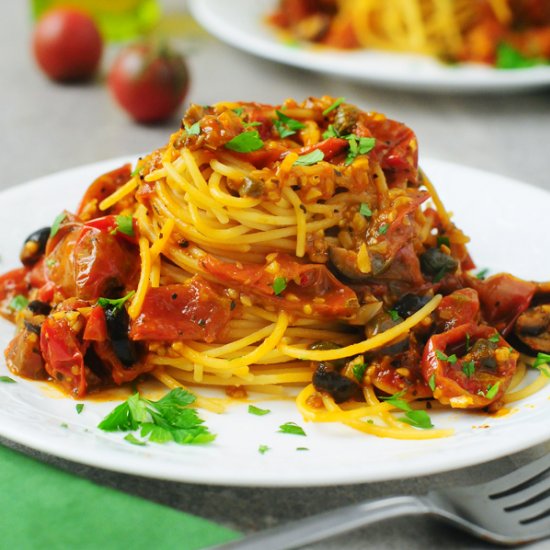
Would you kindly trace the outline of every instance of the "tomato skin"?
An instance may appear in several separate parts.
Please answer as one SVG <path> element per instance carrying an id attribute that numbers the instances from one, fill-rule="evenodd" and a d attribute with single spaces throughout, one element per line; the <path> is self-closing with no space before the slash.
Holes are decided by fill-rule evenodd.
<path id="1" fill-rule="evenodd" d="M 443 298 L 436 311 L 439 327 L 442 331 L 447 331 L 457 326 L 475 321 L 479 314 L 480 306 L 478 295 L 475 290 L 469 288 L 465 288 L 456 291 Z"/>
<path id="2" fill-rule="evenodd" d="M 435 386 L 434 395 L 442 404 L 449 405 L 454 408 L 482 408 L 498 402 L 508 387 L 515 370 L 519 354 L 511 348 L 507 342 L 491 326 L 468 323 L 453 328 L 446 332 L 434 335 L 429 339 L 425 347 L 422 362 L 422 374 L 426 382 Z M 476 360 L 474 372 L 469 377 L 464 370 L 466 359 L 472 360 L 471 353 L 460 356 L 452 363 L 439 357 L 437 353 L 443 353 L 448 357 L 456 346 L 463 345 L 467 340 L 473 349 L 475 342 L 481 339 L 485 340 L 499 336 L 495 347 L 502 348 L 503 356 L 500 360 L 495 352 L 496 368 L 492 369 L 485 367 Z M 498 383 L 499 384 L 497 393 L 491 397 L 486 396 L 488 389 Z"/>
<path id="3" fill-rule="evenodd" d="M 85 13 L 76 9 L 64 8 L 49 10 L 38 22 L 33 33 L 33 49 L 35 57 L 41 69 L 51 78 L 58 81 L 69 81 L 82 80 L 91 78 L 98 68 L 102 52 L 102 38 L 95 23 L 91 17 Z"/>
<path id="4" fill-rule="evenodd" d="M 182 102 L 187 92 L 189 83 L 189 73 L 183 57 L 173 52 L 159 49 L 148 43 L 137 43 L 124 49 L 116 59 L 109 73 L 108 80 L 109 87 L 115 99 L 131 116 L 137 122 L 148 123 L 160 121 L 168 118 L 173 114 Z"/>
<path id="5" fill-rule="evenodd" d="M 199 340 L 207 342 L 215 341 L 231 318 L 232 305 L 230 300 L 222 295 L 221 292 L 200 276 L 196 276 L 182 284 L 175 284 L 149 289 L 145 298 L 140 315 L 132 322 L 130 330 L 130 339 L 135 340 Z"/>

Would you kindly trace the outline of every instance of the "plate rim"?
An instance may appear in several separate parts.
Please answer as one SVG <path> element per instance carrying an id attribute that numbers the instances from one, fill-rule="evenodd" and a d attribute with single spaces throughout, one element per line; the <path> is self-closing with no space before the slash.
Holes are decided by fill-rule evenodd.
<path id="1" fill-rule="evenodd" d="M 395 466 L 373 473 L 361 469 L 351 473 L 342 471 L 334 472 L 330 479 L 311 476 L 305 481 L 296 477 L 278 478 L 259 478 L 256 470 L 246 472 L 238 479 L 229 478 L 220 473 L 205 471 L 199 474 L 186 464 L 181 465 L 170 455 L 159 453 L 170 458 L 167 469 L 154 468 L 155 451 L 142 451 L 129 446 L 122 449 L 123 457 L 132 452 L 131 469 L 121 459 L 113 462 L 112 455 L 101 446 L 96 453 L 83 455 L 78 445 L 60 447 L 55 438 L 49 438 L 47 433 L 20 430 L 19 422 L 6 422 L 6 414 L 0 410 L 0 435 L 11 441 L 21 444 L 29 448 L 71 461 L 116 472 L 158 479 L 197 484 L 245 487 L 303 487 L 344 485 L 385 481 L 432 475 L 463 468 L 496 459 L 542 443 L 550 439 L 550 424 L 546 430 L 538 430 L 536 434 L 526 430 L 516 438 L 495 444 L 482 452 L 472 453 L 466 457 L 462 455 L 438 465 L 418 463 L 404 471 L 395 472 Z M 71 168 L 40 177 L 23 184 L 14 186 L 0 192 L 0 200 L 6 198 L 17 199 L 17 195 L 30 191 L 37 186 L 42 186 L 48 181 L 93 171 L 99 173 L 123 163 L 135 161 L 139 155 L 130 155 L 100 161 Z M 489 177 L 505 184 L 530 188 L 530 192 L 539 193 L 548 200 L 549 192 L 537 186 L 501 175 L 460 164 L 436 159 L 422 158 L 421 163 L 428 172 L 433 168 L 441 170 L 464 170 L 479 177 Z M 24 381 L 35 387 L 35 382 Z M 99 439 L 105 439 L 101 431 Z M 4 369 L 6 364 L 0 361 Z"/>
<path id="2" fill-rule="evenodd" d="M 262 58 L 302 69 L 345 78 L 381 87 L 404 89 L 434 93 L 516 93 L 550 86 L 550 66 L 539 66 L 521 69 L 497 69 L 474 63 L 448 67 L 427 56 L 412 54 L 360 50 L 351 54 L 363 65 L 373 61 L 379 64 L 385 60 L 391 62 L 396 61 L 411 62 L 413 66 L 403 78 L 396 70 L 395 74 L 353 70 L 345 58 L 336 62 L 336 58 L 340 55 L 350 56 L 349 51 L 344 54 L 335 50 L 322 51 L 306 48 L 297 49 L 287 46 L 270 37 L 266 29 L 257 26 L 262 32 L 260 37 L 248 32 L 235 33 L 225 19 L 217 14 L 212 6 L 218 3 L 223 6 L 226 0 L 188 0 L 188 8 L 195 19 L 209 32 L 222 41 L 240 50 Z M 415 69 L 419 67 L 428 67 L 434 71 L 432 75 L 425 75 Z M 240 3 L 244 6 L 247 0 L 233 0 L 232 6 Z M 263 0 L 262 5 L 276 1 L 274 0 Z M 235 14 L 240 10 L 234 9 Z"/>

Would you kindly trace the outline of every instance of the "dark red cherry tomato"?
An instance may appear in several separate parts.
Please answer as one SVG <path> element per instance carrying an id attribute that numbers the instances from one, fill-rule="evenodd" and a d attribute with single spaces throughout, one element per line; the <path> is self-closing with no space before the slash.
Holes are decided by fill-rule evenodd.
<path id="1" fill-rule="evenodd" d="M 46 12 L 36 25 L 33 36 L 33 49 L 35 57 L 40 67 L 50 78 L 60 81 L 87 80 L 94 75 L 100 62 L 102 51 L 102 39 L 98 29 L 93 19 L 85 13 L 76 9 L 66 8 L 58 8 Z"/>
<path id="2" fill-rule="evenodd" d="M 147 123 L 163 120 L 171 116 L 181 104 L 186 94 L 189 83 L 189 73 L 183 56 L 165 47 L 161 47 L 148 43 L 137 43 L 125 48 L 116 59 L 109 73 L 108 82 L 111 91 L 116 100 L 136 121 Z"/>

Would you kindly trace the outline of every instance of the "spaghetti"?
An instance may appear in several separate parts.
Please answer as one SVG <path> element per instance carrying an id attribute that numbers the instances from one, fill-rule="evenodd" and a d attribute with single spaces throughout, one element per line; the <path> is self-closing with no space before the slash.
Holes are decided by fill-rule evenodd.
<path id="1" fill-rule="evenodd" d="M 270 22 L 292 38 L 339 48 L 364 48 L 416 53 L 433 56 L 448 62 L 481 62 L 504 68 L 524 67 L 550 60 L 550 6 L 545 0 L 338 0 L 281 0 L 276 10 L 269 18 Z"/>
<path id="2" fill-rule="evenodd" d="M 417 141 L 411 129 L 378 113 L 366 113 L 340 99 L 324 97 L 298 103 L 290 99 L 276 107 L 252 103 L 222 103 L 206 107 L 192 105 L 166 146 L 139 161 L 133 173 L 128 165 L 100 177 L 87 191 L 75 215 L 64 211 L 51 226 L 30 235 L 20 255 L 24 266 L 1 277 L 0 295 L 3 311 L 17 323 L 17 333 L 6 351 L 7 366 L 16 374 L 35 379 L 52 379 L 76 399 L 149 373 L 168 387 L 224 388 L 229 397 L 246 397 L 249 392 L 297 399 L 297 405 L 306 420 L 343 423 L 364 433 L 397 438 L 445 437 L 450 431 L 431 429 L 427 408 L 442 407 L 497 410 L 513 397 L 524 398 L 547 381 L 544 374 L 522 389 L 526 367 L 515 348 L 537 353 L 550 351 L 545 335 L 550 323 L 543 301 L 547 287 L 500 274 L 483 281 L 470 274 L 474 266 L 465 247 L 468 239 L 453 223 L 431 183 L 417 167 Z M 196 404 L 220 413 L 223 400 L 201 395 Z"/>

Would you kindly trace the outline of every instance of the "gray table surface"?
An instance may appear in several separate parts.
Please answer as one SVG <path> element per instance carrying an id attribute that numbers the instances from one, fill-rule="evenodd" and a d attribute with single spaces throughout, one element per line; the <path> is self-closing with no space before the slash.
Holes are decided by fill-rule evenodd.
<path id="1" fill-rule="evenodd" d="M 245 99 L 276 103 L 287 97 L 301 98 L 324 94 L 343 97 L 367 109 L 383 112 L 410 125 L 418 133 L 421 156 L 437 158 L 473 166 L 525 181 L 550 191 L 550 90 L 522 94 L 481 96 L 427 95 L 379 89 L 304 72 L 261 60 L 230 48 L 209 37 L 200 37 L 180 43 L 188 52 L 193 81 L 187 100 L 203 104 L 224 100 Z M 169 133 L 179 125 L 177 119 L 161 125 L 144 127 L 133 124 L 113 103 L 101 78 L 89 85 L 57 86 L 46 80 L 34 66 L 29 47 L 31 26 L 26 1 L 3 2 L 0 20 L 0 121 L 2 158 L 0 190 L 55 171 L 108 158 L 152 150 L 165 142 Z M 63 469 L 101 484 L 154 500 L 246 532 L 250 532 L 324 510 L 328 501 L 332 507 L 347 504 L 366 498 L 402 493 L 420 493 L 438 486 L 463 485 L 491 478 L 550 450 L 548 443 L 487 464 L 429 477 L 348 487 L 289 489 L 231 488 L 166 482 L 113 473 L 48 456 L 1 439 L 2 443 Z M 445 526 L 423 518 L 404 518 L 387 522 L 315 545 L 319 549 L 354 549 L 365 548 L 412 549 L 444 547 L 454 549 L 490 547 Z M 172 0 L 167 5 L 168 11 L 182 7 Z M 105 66 L 113 53 L 109 50 L 105 59 Z"/>

